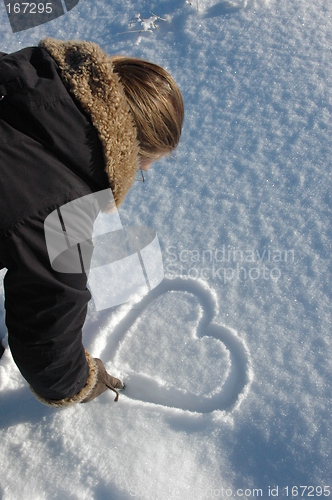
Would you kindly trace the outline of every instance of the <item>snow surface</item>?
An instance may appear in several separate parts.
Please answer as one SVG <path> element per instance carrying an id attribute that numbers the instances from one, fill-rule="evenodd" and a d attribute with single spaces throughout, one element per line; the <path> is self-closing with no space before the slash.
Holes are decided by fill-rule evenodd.
<path id="1" fill-rule="evenodd" d="M 46 36 L 64 39 L 84 39 L 97 42 L 107 53 L 123 53 L 146 58 L 165 66 L 173 74 L 184 95 L 186 114 L 181 144 L 171 158 L 158 162 L 147 174 L 147 183 L 136 183 L 119 212 L 123 226 L 146 226 L 156 229 L 161 244 L 166 278 L 151 294 L 116 308 L 97 312 L 92 301 L 84 331 L 85 345 L 93 355 L 101 357 L 112 374 L 123 377 L 128 386 L 116 404 L 110 391 L 88 405 L 80 405 L 59 412 L 37 403 L 15 366 L 7 348 L 0 362 L 0 497 L 5 500 L 82 499 L 191 499 L 239 497 L 286 498 L 287 487 L 314 486 L 317 490 L 298 489 L 298 498 L 319 497 L 322 487 L 332 485 L 331 448 L 331 183 L 331 59 L 332 5 L 330 0 L 247 0 L 229 1 L 81 0 L 71 12 L 47 24 L 13 35 L 3 6 L 0 10 L 1 50 L 9 52 L 34 44 Z M 1 337 L 7 335 L 1 307 Z"/>

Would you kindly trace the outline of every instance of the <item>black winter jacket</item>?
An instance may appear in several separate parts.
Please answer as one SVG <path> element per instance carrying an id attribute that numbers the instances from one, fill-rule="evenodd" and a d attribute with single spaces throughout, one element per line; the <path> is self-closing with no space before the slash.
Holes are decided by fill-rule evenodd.
<path id="1" fill-rule="evenodd" d="M 52 211 L 74 199 L 111 187 L 117 204 L 121 203 L 134 178 L 137 167 L 137 153 L 136 132 L 121 85 L 113 71 L 110 59 L 97 45 L 85 42 L 62 42 L 46 38 L 38 47 L 31 47 L 12 54 L 0 54 L 0 268 L 8 268 L 4 280 L 6 320 L 10 348 L 15 362 L 37 396 L 44 402 L 51 405 L 53 400 L 62 400 L 66 404 L 84 400 L 96 380 L 89 381 L 89 363 L 92 359 L 82 346 L 82 328 L 85 320 L 90 294 L 86 286 L 87 279 L 85 273 L 77 274 L 60 273 L 52 270 L 45 243 L 44 220 Z M 114 107 L 114 98 L 121 103 Z"/>

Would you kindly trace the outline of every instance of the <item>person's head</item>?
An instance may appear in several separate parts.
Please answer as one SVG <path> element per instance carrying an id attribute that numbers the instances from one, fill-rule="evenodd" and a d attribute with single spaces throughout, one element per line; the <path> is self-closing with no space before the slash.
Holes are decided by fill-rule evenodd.
<path id="1" fill-rule="evenodd" d="M 139 143 L 139 156 L 141 167 L 147 169 L 152 162 L 172 152 L 176 147 L 180 139 L 184 115 L 184 106 L 181 93 L 173 79 L 167 71 L 159 66 L 141 59 L 114 55 L 111 59 L 114 67 L 114 72 L 117 73 L 124 89 L 126 97 L 133 115 L 137 130 L 137 136 Z"/>

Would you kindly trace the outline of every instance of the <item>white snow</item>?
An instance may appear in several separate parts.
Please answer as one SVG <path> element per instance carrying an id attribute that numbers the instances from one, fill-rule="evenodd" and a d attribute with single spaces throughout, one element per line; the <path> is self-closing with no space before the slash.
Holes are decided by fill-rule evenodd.
<path id="1" fill-rule="evenodd" d="M 305 498 L 332 496 L 331 449 L 331 115 L 331 59 L 332 5 L 330 0 L 250 0 L 214 1 L 81 0 L 72 11 L 49 23 L 13 35 L 4 6 L 0 8 L 1 51 L 11 52 L 36 43 L 44 36 L 96 41 L 108 54 L 121 53 L 149 59 L 167 68 L 178 83 L 185 99 L 186 115 L 181 142 L 175 154 L 151 167 L 145 183 L 136 182 L 119 212 L 123 226 L 146 226 L 156 230 L 161 245 L 166 278 L 158 289 L 116 308 L 97 311 L 92 301 L 84 331 L 84 344 L 94 356 L 100 356 L 112 374 L 123 377 L 128 385 L 116 404 L 111 390 L 90 404 L 59 411 L 38 404 L 15 366 L 7 348 L 0 362 L 0 497 L 4 500 L 81 499 L 191 499 L 239 497 L 287 498 L 287 492 Z M 1 305 L 1 336 L 5 341 L 4 310 Z"/>

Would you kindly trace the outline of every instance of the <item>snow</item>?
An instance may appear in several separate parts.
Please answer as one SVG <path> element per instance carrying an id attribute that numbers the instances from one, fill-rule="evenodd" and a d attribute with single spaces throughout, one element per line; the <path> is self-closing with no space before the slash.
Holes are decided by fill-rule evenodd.
<path id="1" fill-rule="evenodd" d="M 36 401 L 15 366 L 7 348 L 0 362 L 0 497 L 4 500 L 81 499 L 191 499 L 239 497 L 285 498 L 298 488 L 298 498 L 331 497 L 327 487 L 332 485 L 331 462 L 331 203 L 331 1 L 290 0 L 184 1 L 83 0 L 66 15 L 38 27 L 13 34 L 4 7 L 0 11 L 2 51 L 15 51 L 48 36 L 64 39 L 84 39 L 97 42 L 106 52 L 128 54 L 156 61 L 171 72 L 184 94 L 186 113 L 181 143 L 175 153 L 148 170 L 146 183 L 136 182 L 119 212 L 123 226 L 147 226 L 157 231 L 163 257 L 165 278 L 160 287 L 119 307 L 98 311 L 91 301 L 84 331 L 84 345 L 95 356 L 99 356 L 113 375 L 123 377 L 127 385 L 116 404 L 111 390 L 93 402 L 61 411 L 47 408 Z M 1 335 L 5 340 L 4 309 L 1 305 Z"/>

